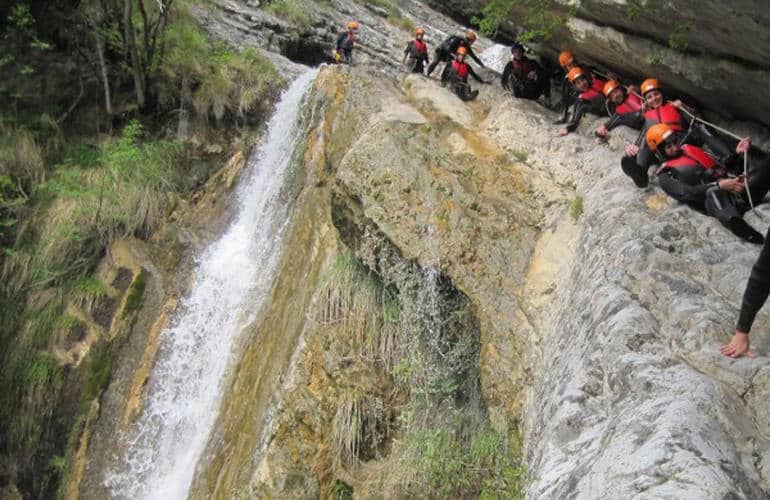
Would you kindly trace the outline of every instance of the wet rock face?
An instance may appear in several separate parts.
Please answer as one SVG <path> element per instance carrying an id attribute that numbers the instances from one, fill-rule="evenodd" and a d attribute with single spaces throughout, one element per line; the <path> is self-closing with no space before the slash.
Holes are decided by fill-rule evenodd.
<path id="1" fill-rule="evenodd" d="M 578 3 L 577 14 L 542 47 L 545 54 L 554 58 L 560 50 L 571 49 L 578 59 L 615 71 L 637 84 L 647 77 L 656 76 L 671 91 L 688 96 L 706 109 L 716 111 L 725 116 L 752 120 L 770 126 L 770 102 L 763 91 L 770 76 L 770 56 L 766 49 L 770 44 L 770 36 L 765 28 L 770 22 L 770 12 L 763 0 L 743 0 L 735 2 L 704 1 L 650 2 L 618 0 L 586 0 Z M 478 12 L 489 2 L 481 0 L 466 2 L 428 2 L 438 10 L 466 20 Z M 507 36 L 514 39 L 517 14 L 512 20 Z"/>

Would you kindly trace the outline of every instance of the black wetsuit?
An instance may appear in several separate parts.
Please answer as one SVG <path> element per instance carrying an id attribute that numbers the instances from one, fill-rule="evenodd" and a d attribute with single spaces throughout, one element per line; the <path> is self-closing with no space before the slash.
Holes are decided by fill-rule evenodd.
<path id="1" fill-rule="evenodd" d="M 355 35 L 349 31 L 344 31 L 338 35 L 336 43 L 336 50 L 343 56 L 343 60 L 341 62 L 352 65 L 353 61 L 352 54 L 355 42 Z"/>
<path id="2" fill-rule="evenodd" d="M 423 41 L 415 39 L 409 42 L 404 52 L 407 69 L 411 72 L 418 73 L 423 73 L 425 65 L 428 61 L 427 45 Z"/>
<path id="3" fill-rule="evenodd" d="M 535 61 L 524 56 L 519 60 L 513 60 L 508 62 L 504 69 L 501 79 L 501 84 L 503 88 L 512 92 L 515 97 L 536 100 L 541 94 L 550 100 L 550 82 L 540 65 Z M 533 71 L 537 74 L 536 79 L 531 79 L 528 75 Z"/>
<path id="4" fill-rule="evenodd" d="M 765 238 L 765 243 L 759 256 L 752 269 L 743 297 L 742 305 L 737 326 L 737 330 L 749 334 L 757 313 L 761 309 L 770 293 L 770 247 L 768 243 L 770 239 L 770 228 Z"/>
<path id="5" fill-rule="evenodd" d="M 441 81 L 442 85 L 448 85 L 453 92 L 464 101 L 469 101 L 476 97 L 479 91 L 471 91 L 467 81 L 469 76 L 473 77 L 477 82 L 485 83 L 474 71 L 471 66 L 464 62 L 460 63 L 459 61 L 455 60 L 446 65 L 442 73 Z"/>
<path id="6" fill-rule="evenodd" d="M 669 196 L 717 219 L 735 234 L 752 242 L 761 242 L 762 236 L 747 224 L 741 216 L 751 208 L 745 191 L 738 195 L 719 189 L 717 181 L 726 178 L 727 172 L 740 173 L 743 166 L 742 155 L 732 154 L 723 165 L 718 163 L 703 150 L 695 146 L 685 145 L 681 156 L 663 164 L 658 174 L 660 186 Z M 762 201 L 770 189 L 770 170 L 767 159 L 763 159 L 749 162 L 747 187 L 755 204 Z M 709 161 L 715 165 L 711 169 L 703 166 Z M 705 155 L 707 162 L 699 161 Z M 673 163 L 679 163 L 674 167 L 668 167 Z"/>
<path id="7" fill-rule="evenodd" d="M 467 57 L 471 57 L 474 61 L 482 67 L 485 65 L 478 58 L 473 51 L 469 42 L 464 38 L 456 36 L 450 36 L 435 49 L 434 59 L 428 67 L 427 71 L 427 75 L 431 74 L 439 63 L 440 62 L 447 62 L 452 60 L 459 47 L 462 46 L 467 49 Z"/>

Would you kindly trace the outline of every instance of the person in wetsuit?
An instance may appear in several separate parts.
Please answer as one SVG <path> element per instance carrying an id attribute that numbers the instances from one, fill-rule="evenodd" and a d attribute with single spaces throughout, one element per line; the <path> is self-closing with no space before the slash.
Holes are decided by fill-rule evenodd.
<path id="1" fill-rule="evenodd" d="M 624 125 L 633 129 L 640 130 L 643 126 L 644 120 L 641 114 L 643 103 L 642 99 L 637 95 L 637 91 L 635 87 L 631 87 L 627 90 L 616 80 L 610 80 L 604 85 L 603 92 L 607 99 L 606 104 L 607 113 L 611 118 L 596 129 L 596 135 L 600 137 L 607 137 L 610 131 L 619 126 Z"/>
<path id="2" fill-rule="evenodd" d="M 765 238 L 765 242 L 758 259 L 753 266 L 744 293 L 738 321 L 734 335 L 730 343 L 720 348 L 720 352 L 726 356 L 737 358 L 745 354 L 752 358 L 756 356 L 750 348 L 749 334 L 757 313 L 765 303 L 770 293 L 770 246 L 768 242 L 770 238 L 770 228 Z"/>
<path id="3" fill-rule="evenodd" d="M 578 99 L 579 91 L 570 82 L 568 76 L 570 71 L 579 66 L 573 54 L 569 51 L 562 51 L 559 55 L 558 60 L 563 72 L 563 80 L 561 83 L 561 100 L 560 102 L 561 110 L 559 118 L 552 123 L 557 124 L 564 124 L 568 122 L 569 110 L 573 108 Z M 594 79 L 604 81 L 593 68 L 583 65 L 582 68 Z M 616 78 L 610 72 L 610 78 Z M 597 89 L 599 92 L 603 89 Z"/>
<path id="4" fill-rule="evenodd" d="M 470 56 L 481 68 L 485 67 L 482 61 L 476 56 L 471 47 L 478 37 L 472 30 L 468 30 L 463 38 L 456 36 L 451 36 L 445 40 L 435 49 L 434 58 L 428 67 L 427 71 L 427 75 L 431 74 L 440 62 L 447 62 L 451 61 L 454 54 L 456 54 L 459 47 L 464 47 L 468 56 Z"/>
<path id="5" fill-rule="evenodd" d="M 423 74 L 425 66 L 429 61 L 427 44 L 424 41 L 425 30 L 419 26 L 415 31 L 415 38 L 407 44 L 404 54 L 403 64 L 408 72 Z"/>
<path id="6" fill-rule="evenodd" d="M 564 136 L 576 130 L 581 120 L 585 113 L 591 113 L 601 116 L 606 115 L 605 97 L 602 92 L 606 82 L 598 78 L 593 78 L 590 73 L 579 67 L 573 67 L 568 74 L 568 79 L 578 92 L 576 101 L 573 106 L 572 118 L 568 124 L 556 133 L 560 136 Z"/>
<path id="7" fill-rule="evenodd" d="M 476 80 L 481 83 L 486 83 L 473 70 L 465 61 L 468 51 L 465 47 L 461 46 L 457 49 L 454 60 L 446 65 L 446 67 L 442 73 L 442 85 L 448 85 L 453 92 L 464 101 L 468 101 L 474 99 L 478 94 L 478 90 L 471 90 L 468 80 L 468 76 L 472 76 Z"/>
<path id="8" fill-rule="evenodd" d="M 743 215 L 750 207 L 747 190 L 754 202 L 760 203 L 770 189 L 770 169 L 767 164 L 767 159 L 750 162 L 747 179 L 741 174 L 731 178 L 730 174 L 742 172 L 743 162 L 740 155 L 745 154 L 751 146 L 749 137 L 742 139 L 736 147 L 734 155 L 721 162 L 699 147 L 691 144 L 680 145 L 681 132 L 676 131 L 670 124 L 661 123 L 650 126 L 645 135 L 646 142 L 651 152 L 658 154 L 663 162 L 656 173 L 662 190 L 673 198 L 715 218 L 736 235 L 752 243 L 763 243 L 763 236 L 753 228 L 743 219 Z"/>
<path id="9" fill-rule="evenodd" d="M 680 139 L 684 143 L 700 146 L 706 145 L 711 152 L 720 157 L 727 157 L 732 153 L 723 141 L 711 134 L 705 126 L 687 117 L 680 109 L 685 107 L 680 100 L 665 102 L 658 79 L 650 78 L 643 82 L 640 88 L 644 101 L 644 107 L 642 114 L 644 121 L 642 132 L 635 144 L 628 144 L 625 149 L 626 155 L 621 161 L 622 169 L 635 183 L 639 187 L 647 187 L 649 180 L 647 173 L 649 166 L 656 162 L 656 158 L 649 149 L 644 139 L 646 132 L 651 126 L 661 123 L 668 124 L 674 131 L 684 135 Z"/>
<path id="10" fill-rule="evenodd" d="M 355 42 L 356 34 L 359 28 L 358 22 L 354 21 L 347 22 L 347 30 L 340 33 L 337 38 L 336 43 L 336 48 L 334 58 L 336 62 L 344 63 L 350 65 L 354 64 L 352 55 Z"/>
<path id="11" fill-rule="evenodd" d="M 524 55 L 525 49 L 521 43 L 515 42 L 511 48 L 511 61 L 507 63 L 504 69 L 501 80 L 502 87 L 506 90 L 511 91 L 515 97 L 533 100 L 537 100 L 541 94 L 544 96 L 546 107 L 550 106 L 550 82 L 539 63 L 529 58 Z"/>

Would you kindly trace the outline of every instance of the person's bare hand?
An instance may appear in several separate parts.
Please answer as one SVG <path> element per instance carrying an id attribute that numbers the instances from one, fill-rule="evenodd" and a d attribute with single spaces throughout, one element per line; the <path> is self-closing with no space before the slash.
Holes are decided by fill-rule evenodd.
<path id="1" fill-rule="evenodd" d="M 568 133 L 569 135 L 569 130 L 566 128 L 562 128 L 557 131 L 557 136 L 566 136 Z"/>
<path id="2" fill-rule="evenodd" d="M 743 191 L 745 187 L 744 179 L 741 175 L 740 177 L 732 178 L 722 179 L 718 181 L 719 189 L 722 190 L 734 193 L 739 193 Z"/>
<path id="3" fill-rule="evenodd" d="M 723 355 L 734 358 L 738 358 L 745 355 L 751 358 L 755 358 L 756 355 L 750 348 L 749 334 L 737 330 L 736 331 L 730 343 L 721 347 L 720 351 Z"/>
<path id="4" fill-rule="evenodd" d="M 602 125 L 597 128 L 595 132 L 597 136 L 601 137 L 605 137 L 608 135 L 609 131 L 604 125 Z"/>
<path id="5" fill-rule="evenodd" d="M 533 70 L 534 71 L 530 71 L 527 76 L 529 79 L 533 80 L 537 79 L 537 72 Z"/>
<path id="6" fill-rule="evenodd" d="M 736 153 L 740 154 L 744 154 L 745 153 L 750 149 L 751 145 L 751 140 L 750 136 L 747 136 L 740 140 L 736 147 Z"/>
<path id="7" fill-rule="evenodd" d="M 640 149 L 638 145 L 632 144 L 630 144 L 626 146 L 625 151 L 626 155 L 629 156 L 634 156 L 638 154 Z"/>

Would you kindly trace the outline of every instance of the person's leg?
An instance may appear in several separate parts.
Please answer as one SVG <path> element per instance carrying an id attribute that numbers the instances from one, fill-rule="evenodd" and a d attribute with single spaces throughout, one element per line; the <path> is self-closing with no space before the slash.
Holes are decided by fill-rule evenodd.
<path id="1" fill-rule="evenodd" d="M 434 53 L 434 57 L 433 61 L 429 64 L 426 75 L 427 73 L 428 77 L 435 69 L 437 65 L 441 62 L 446 62 L 448 59 L 448 54 L 445 50 L 437 48 Z"/>
<path id="2" fill-rule="evenodd" d="M 735 198 L 728 192 L 723 191 L 715 187 L 710 189 L 706 192 L 705 205 L 706 213 L 716 218 L 735 235 L 752 243 L 763 243 L 763 236 L 748 224 L 743 218 L 735 203 Z"/>

